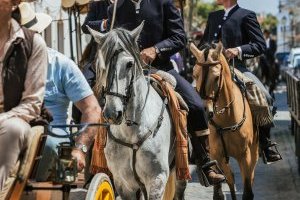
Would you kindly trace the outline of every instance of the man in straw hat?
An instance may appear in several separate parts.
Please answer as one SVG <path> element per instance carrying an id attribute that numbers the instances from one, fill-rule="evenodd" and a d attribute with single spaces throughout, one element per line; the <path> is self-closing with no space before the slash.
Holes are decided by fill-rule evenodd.
<path id="1" fill-rule="evenodd" d="M 175 71 L 171 62 L 170 57 L 185 47 L 186 43 L 186 35 L 184 29 L 182 18 L 179 11 L 174 5 L 172 0 L 155 0 L 151 1 L 141 0 L 118 0 L 116 7 L 115 27 L 120 27 L 132 30 L 144 21 L 145 24 L 138 40 L 138 45 L 141 51 L 140 56 L 143 62 L 159 69 L 166 71 L 174 76 L 177 82 L 175 90 L 180 93 L 186 102 L 189 108 L 189 112 L 187 118 L 187 127 L 190 134 L 192 135 L 191 140 L 195 157 L 195 161 L 197 165 L 197 170 L 198 174 L 203 181 L 203 174 L 209 182 L 202 183 L 206 186 L 217 184 L 224 181 L 225 179 L 224 175 L 212 167 L 213 163 L 210 159 L 208 145 L 208 135 L 209 133 L 206 114 L 203 107 L 201 99 L 189 82 L 188 82 Z M 108 22 L 112 21 L 112 17 L 114 4 L 108 8 Z M 107 27 L 111 26 L 109 22 Z"/>
<path id="2" fill-rule="evenodd" d="M 48 70 L 45 97 L 45 106 L 52 114 L 54 119 L 50 124 L 66 124 L 69 105 L 72 101 L 75 105 L 82 113 L 81 120 L 82 123 L 98 123 L 101 111 L 97 101 L 90 87 L 76 64 L 71 60 L 62 54 L 53 49 L 48 48 Z M 50 25 L 52 20 L 50 16 L 42 13 L 35 13 L 28 3 L 22 3 L 19 5 L 21 17 L 21 24 L 30 29 L 40 33 L 46 29 Z M 43 154 L 43 157 L 40 162 L 38 167 L 36 181 L 43 181 L 47 180 L 50 174 L 49 170 L 52 168 L 57 154 L 56 146 L 61 142 L 65 141 L 64 139 L 60 139 L 49 136 L 48 135 Z M 79 171 L 85 166 L 85 157 L 96 132 L 95 127 L 91 127 L 86 130 L 86 132 L 76 139 L 76 147 L 71 154 L 76 158 L 77 158 Z M 58 129 L 54 129 L 54 132 L 59 135 L 65 135 L 67 130 Z"/>
<path id="3" fill-rule="evenodd" d="M 18 5 L 21 0 L 0 0 L 0 69 L 1 73 L 0 84 L 0 169 L 0 195 L 5 185 L 6 181 L 16 164 L 20 154 L 25 149 L 30 131 L 30 121 L 38 117 L 40 113 L 44 95 L 46 75 L 47 59 L 47 51 L 45 43 L 41 36 L 25 28 L 22 28 L 16 20 L 12 18 L 12 13 L 18 11 Z"/>

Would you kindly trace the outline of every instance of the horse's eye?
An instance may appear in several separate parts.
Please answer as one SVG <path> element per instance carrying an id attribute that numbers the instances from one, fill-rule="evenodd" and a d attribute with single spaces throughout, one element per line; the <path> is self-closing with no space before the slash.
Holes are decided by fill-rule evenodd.
<path id="1" fill-rule="evenodd" d="M 126 68 L 128 69 L 133 67 L 133 62 L 131 61 L 127 63 Z"/>

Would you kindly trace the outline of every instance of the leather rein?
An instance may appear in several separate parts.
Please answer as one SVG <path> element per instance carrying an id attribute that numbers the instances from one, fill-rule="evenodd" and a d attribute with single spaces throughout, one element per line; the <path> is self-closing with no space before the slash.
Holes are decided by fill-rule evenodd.
<path id="1" fill-rule="evenodd" d="M 223 114 L 230 106 L 235 101 L 232 101 L 224 107 L 221 109 L 217 110 L 216 102 L 218 101 L 220 95 L 221 87 L 221 83 L 223 79 L 223 66 L 219 60 L 218 62 L 209 64 L 196 62 L 196 64 L 203 67 L 202 80 L 200 91 L 200 95 L 202 99 L 208 100 L 212 100 L 213 104 L 213 113 L 209 115 L 209 123 L 215 127 L 217 132 L 221 137 L 221 139 L 224 151 L 224 155 L 226 159 L 226 163 L 230 162 L 229 161 L 229 158 L 226 147 L 224 138 L 223 133 L 230 131 L 234 132 L 235 131 L 241 128 L 241 127 L 244 123 L 246 119 L 246 108 L 245 104 L 246 98 L 246 88 L 244 83 L 238 79 L 236 77 L 236 82 L 242 93 L 243 101 L 243 116 L 241 120 L 237 123 L 233 125 L 225 127 L 223 127 L 217 123 L 213 120 L 214 114 Z M 207 95 L 205 89 L 205 87 L 208 81 L 207 79 L 209 71 L 209 67 L 215 66 L 217 65 L 221 65 L 221 70 L 220 75 L 218 81 L 218 88 L 214 96 L 212 97 Z M 233 69 L 232 71 L 231 69 L 232 77 L 236 76 Z"/>
<path id="2" fill-rule="evenodd" d="M 132 149 L 133 153 L 132 166 L 135 180 L 137 181 L 142 192 L 145 198 L 148 199 L 148 196 L 145 184 L 141 180 L 138 174 L 137 175 L 136 167 L 137 153 L 140 148 L 148 138 L 152 135 L 155 137 L 158 131 L 161 126 L 163 121 L 163 117 L 168 101 L 167 97 L 163 98 L 163 102 L 159 117 L 158 117 L 157 121 L 152 128 L 148 130 L 148 132 L 135 143 L 129 143 L 122 140 L 114 136 L 109 127 L 108 128 L 108 135 L 110 139 L 119 144 L 128 148 Z M 115 77 L 116 71 L 115 67 L 117 59 L 119 54 L 125 50 L 119 48 L 114 54 L 112 58 L 112 62 L 110 64 L 108 72 L 110 76 L 107 80 L 107 86 L 104 91 L 104 96 L 109 95 L 117 97 L 121 99 L 123 104 L 123 114 L 125 115 L 126 121 L 127 126 L 140 125 L 133 121 L 127 119 L 126 114 L 127 106 L 129 101 L 132 96 L 132 91 L 135 78 L 134 73 L 133 73 L 129 84 L 126 88 L 126 94 L 121 94 L 117 91 L 118 92 L 112 92 L 111 89 Z"/>

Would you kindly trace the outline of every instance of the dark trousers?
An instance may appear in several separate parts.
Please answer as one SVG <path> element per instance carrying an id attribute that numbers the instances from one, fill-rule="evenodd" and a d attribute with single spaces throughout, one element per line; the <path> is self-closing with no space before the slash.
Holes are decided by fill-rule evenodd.
<path id="1" fill-rule="evenodd" d="M 187 104 L 189 109 L 189 112 L 187 118 L 187 125 L 188 131 L 192 134 L 196 131 L 204 130 L 208 129 L 208 122 L 204 108 L 202 101 L 200 97 L 190 83 L 186 80 L 173 69 L 168 71 L 167 72 L 174 76 L 177 82 L 177 84 L 175 90 L 177 92 L 181 95 Z"/>

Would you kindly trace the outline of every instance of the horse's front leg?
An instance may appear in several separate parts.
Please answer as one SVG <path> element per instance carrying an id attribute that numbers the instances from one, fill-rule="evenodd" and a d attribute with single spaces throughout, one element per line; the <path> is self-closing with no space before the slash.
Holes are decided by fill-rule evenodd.
<path id="1" fill-rule="evenodd" d="M 149 200 L 159 200 L 163 198 L 164 192 L 168 178 L 168 173 L 166 172 L 160 174 L 150 181 L 149 186 L 150 186 L 149 189 L 148 193 L 149 197 Z"/>

